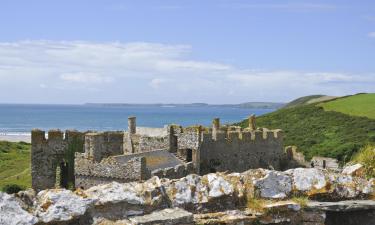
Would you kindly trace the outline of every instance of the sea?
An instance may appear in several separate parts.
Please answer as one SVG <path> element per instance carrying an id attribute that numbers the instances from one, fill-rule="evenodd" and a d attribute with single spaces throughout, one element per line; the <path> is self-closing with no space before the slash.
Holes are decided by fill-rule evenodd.
<path id="1" fill-rule="evenodd" d="M 234 107 L 192 106 L 188 107 L 180 106 L 171 107 L 159 106 L 116 106 L 94 105 L 42 105 L 20 104 L 0 104 L 0 135 L 29 135 L 32 128 L 36 128 L 44 130 L 55 129 L 59 129 L 63 130 L 70 129 L 75 129 L 80 131 L 93 130 L 99 131 L 110 130 L 127 130 L 127 118 L 132 115 L 137 117 L 137 126 L 156 127 L 162 127 L 169 124 L 178 124 L 183 126 L 198 125 L 210 126 L 213 118 L 219 117 L 222 124 L 229 124 L 241 121 L 252 114 L 260 115 L 274 111 L 277 109 L 239 108 Z"/>

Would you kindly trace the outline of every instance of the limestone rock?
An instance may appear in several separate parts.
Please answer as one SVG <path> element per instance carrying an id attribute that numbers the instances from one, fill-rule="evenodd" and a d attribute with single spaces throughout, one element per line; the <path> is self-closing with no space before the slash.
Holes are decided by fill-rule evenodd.
<path id="1" fill-rule="evenodd" d="M 357 176 L 363 177 L 364 175 L 365 169 L 363 165 L 361 164 L 353 164 L 355 165 L 351 165 L 344 167 L 344 168 L 342 172 L 342 174 L 348 175 Z"/>
<path id="2" fill-rule="evenodd" d="M 279 199 L 286 198 L 290 193 L 292 189 L 292 182 L 291 178 L 287 175 L 283 174 L 282 172 L 272 171 L 268 171 L 268 172 L 265 177 L 255 181 L 254 183 L 256 188 L 259 190 L 260 194 L 261 197 L 266 198 Z"/>
<path id="3" fill-rule="evenodd" d="M 304 192 L 308 195 L 310 196 L 314 195 L 318 193 L 326 193 L 327 182 L 326 177 L 323 171 L 315 168 L 298 168 L 294 169 L 288 170 L 284 173 L 292 175 L 293 189 L 300 192 Z"/>
<path id="4" fill-rule="evenodd" d="M 211 173 L 213 174 L 208 174 L 207 176 L 209 191 L 208 195 L 213 198 L 218 197 L 220 197 L 224 195 L 228 195 L 233 194 L 233 192 L 234 190 L 232 185 L 221 176 L 217 174 Z"/>
<path id="5" fill-rule="evenodd" d="M 131 224 L 138 225 L 151 225 L 155 224 L 172 225 L 193 225 L 194 223 L 193 218 L 193 214 L 182 209 L 178 208 L 175 208 L 171 209 L 166 209 L 159 211 L 157 211 L 147 215 L 134 217 L 130 218 Z"/>
<path id="6" fill-rule="evenodd" d="M 172 183 L 166 187 L 168 195 L 174 206 L 180 206 L 185 204 L 189 204 L 208 203 L 208 192 L 207 185 L 202 182 L 202 177 L 194 174 L 191 174 Z"/>
<path id="7" fill-rule="evenodd" d="M 40 220 L 46 223 L 51 223 L 55 222 L 68 221 L 78 219 L 84 215 L 92 206 L 94 204 L 95 200 L 87 198 L 77 195 L 70 190 L 58 189 L 52 189 L 50 190 L 45 190 L 38 193 L 36 199 L 37 205 L 34 214 L 39 217 Z"/>
<path id="8" fill-rule="evenodd" d="M 145 200 L 139 194 L 136 187 L 140 185 L 134 182 L 121 184 L 116 182 L 112 182 L 107 184 L 95 186 L 90 188 L 84 192 L 89 198 L 97 200 L 95 204 L 98 205 L 104 205 L 110 203 L 112 204 L 122 202 L 126 202 L 130 204 L 139 205 L 144 204 Z"/>
<path id="9" fill-rule="evenodd" d="M 23 209 L 20 204 L 16 199 L 16 198 L 12 196 L 2 192 L 0 192 L 0 224 L 13 225 L 32 225 L 37 223 L 38 219 Z"/>

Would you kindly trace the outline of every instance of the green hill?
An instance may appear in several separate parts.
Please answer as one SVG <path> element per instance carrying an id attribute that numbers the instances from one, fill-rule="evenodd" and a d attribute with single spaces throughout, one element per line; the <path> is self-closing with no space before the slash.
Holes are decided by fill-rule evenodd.
<path id="1" fill-rule="evenodd" d="M 359 94 L 351 96 L 345 97 L 331 101 L 319 104 L 327 111 L 334 111 L 339 112 L 350 115 L 357 116 L 362 116 L 370 118 L 375 119 L 375 93 L 370 93 L 372 94 Z"/>
<path id="2" fill-rule="evenodd" d="M 0 190 L 2 190 L 5 185 L 10 184 L 16 184 L 22 187 L 26 188 L 31 186 L 30 161 L 30 149 L 31 145 L 26 143 L 21 142 L 17 143 L 2 141 L 0 141 Z"/>
<path id="3" fill-rule="evenodd" d="M 353 154 L 366 145 L 375 143 L 375 121 L 370 114 L 369 118 L 363 117 L 353 116 L 339 112 L 333 111 L 326 111 L 320 104 L 317 103 L 313 104 L 303 105 L 281 109 L 269 114 L 264 115 L 257 118 L 257 125 L 260 127 L 265 127 L 274 129 L 279 128 L 283 129 L 285 133 L 284 140 L 285 146 L 292 145 L 296 145 L 300 151 L 302 151 L 308 159 L 316 155 L 337 158 L 342 162 L 350 160 Z M 346 97 L 346 101 L 351 103 L 350 107 L 360 109 L 367 109 L 366 104 L 356 104 L 363 101 L 358 101 L 357 96 Z M 248 122 L 246 120 L 238 124 L 246 128 Z M 340 107 L 342 98 L 327 103 L 330 107 L 335 101 L 340 101 Z M 369 96 L 362 96 L 367 99 Z M 374 101 L 371 105 L 375 105 Z M 349 107 L 341 107 L 346 109 Z"/>
<path id="4" fill-rule="evenodd" d="M 311 95 L 309 96 L 305 96 L 294 100 L 284 106 L 284 108 L 289 108 L 299 106 L 316 103 L 322 102 L 335 99 L 337 98 L 336 96 L 318 95 Z"/>

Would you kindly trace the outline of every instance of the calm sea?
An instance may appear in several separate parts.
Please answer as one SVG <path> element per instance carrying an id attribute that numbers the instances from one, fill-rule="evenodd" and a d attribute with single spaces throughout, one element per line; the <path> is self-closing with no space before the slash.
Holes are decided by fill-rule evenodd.
<path id="1" fill-rule="evenodd" d="M 261 115 L 276 110 L 274 109 L 249 109 L 221 107 L 158 107 L 154 106 L 120 107 L 116 107 L 85 105 L 24 105 L 0 104 L 0 134 L 15 135 L 29 133 L 31 129 L 36 128 L 45 130 L 52 129 L 75 129 L 83 131 L 88 130 L 127 130 L 127 120 L 128 116 L 133 115 L 137 117 L 137 126 L 159 127 L 163 127 L 164 125 L 173 123 L 185 126 L 199 124 L 209 126 L 213 118 L 217 117 L 221 118 L 221 123 L 230 123 L 239 122 L 251 114 Z"/>

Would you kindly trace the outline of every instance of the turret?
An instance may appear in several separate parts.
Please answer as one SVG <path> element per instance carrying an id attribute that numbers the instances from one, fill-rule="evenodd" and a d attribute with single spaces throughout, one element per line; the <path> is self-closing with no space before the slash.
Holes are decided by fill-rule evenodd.
<path id="1" fill-rule="evenodd" d="M 136 117 L 132 116 L 130 117 L 128 117 L 128 132 L 131 134 L 135 134 L 136 132 Z"/>
<path id="2" fill-rule="evenodd" d="M 249 124 L 248 128 L 251 130 L 256 130 L 256 118 L 254 114 L 253 114 L 248 118 Z"/>
<path id="3" fill-rule="evenodd" d="M 216 140 L 217 139 L 217 135 L 220 129 L 220 118 L 214 118 L 212 124 L 212 139 Z"/>

